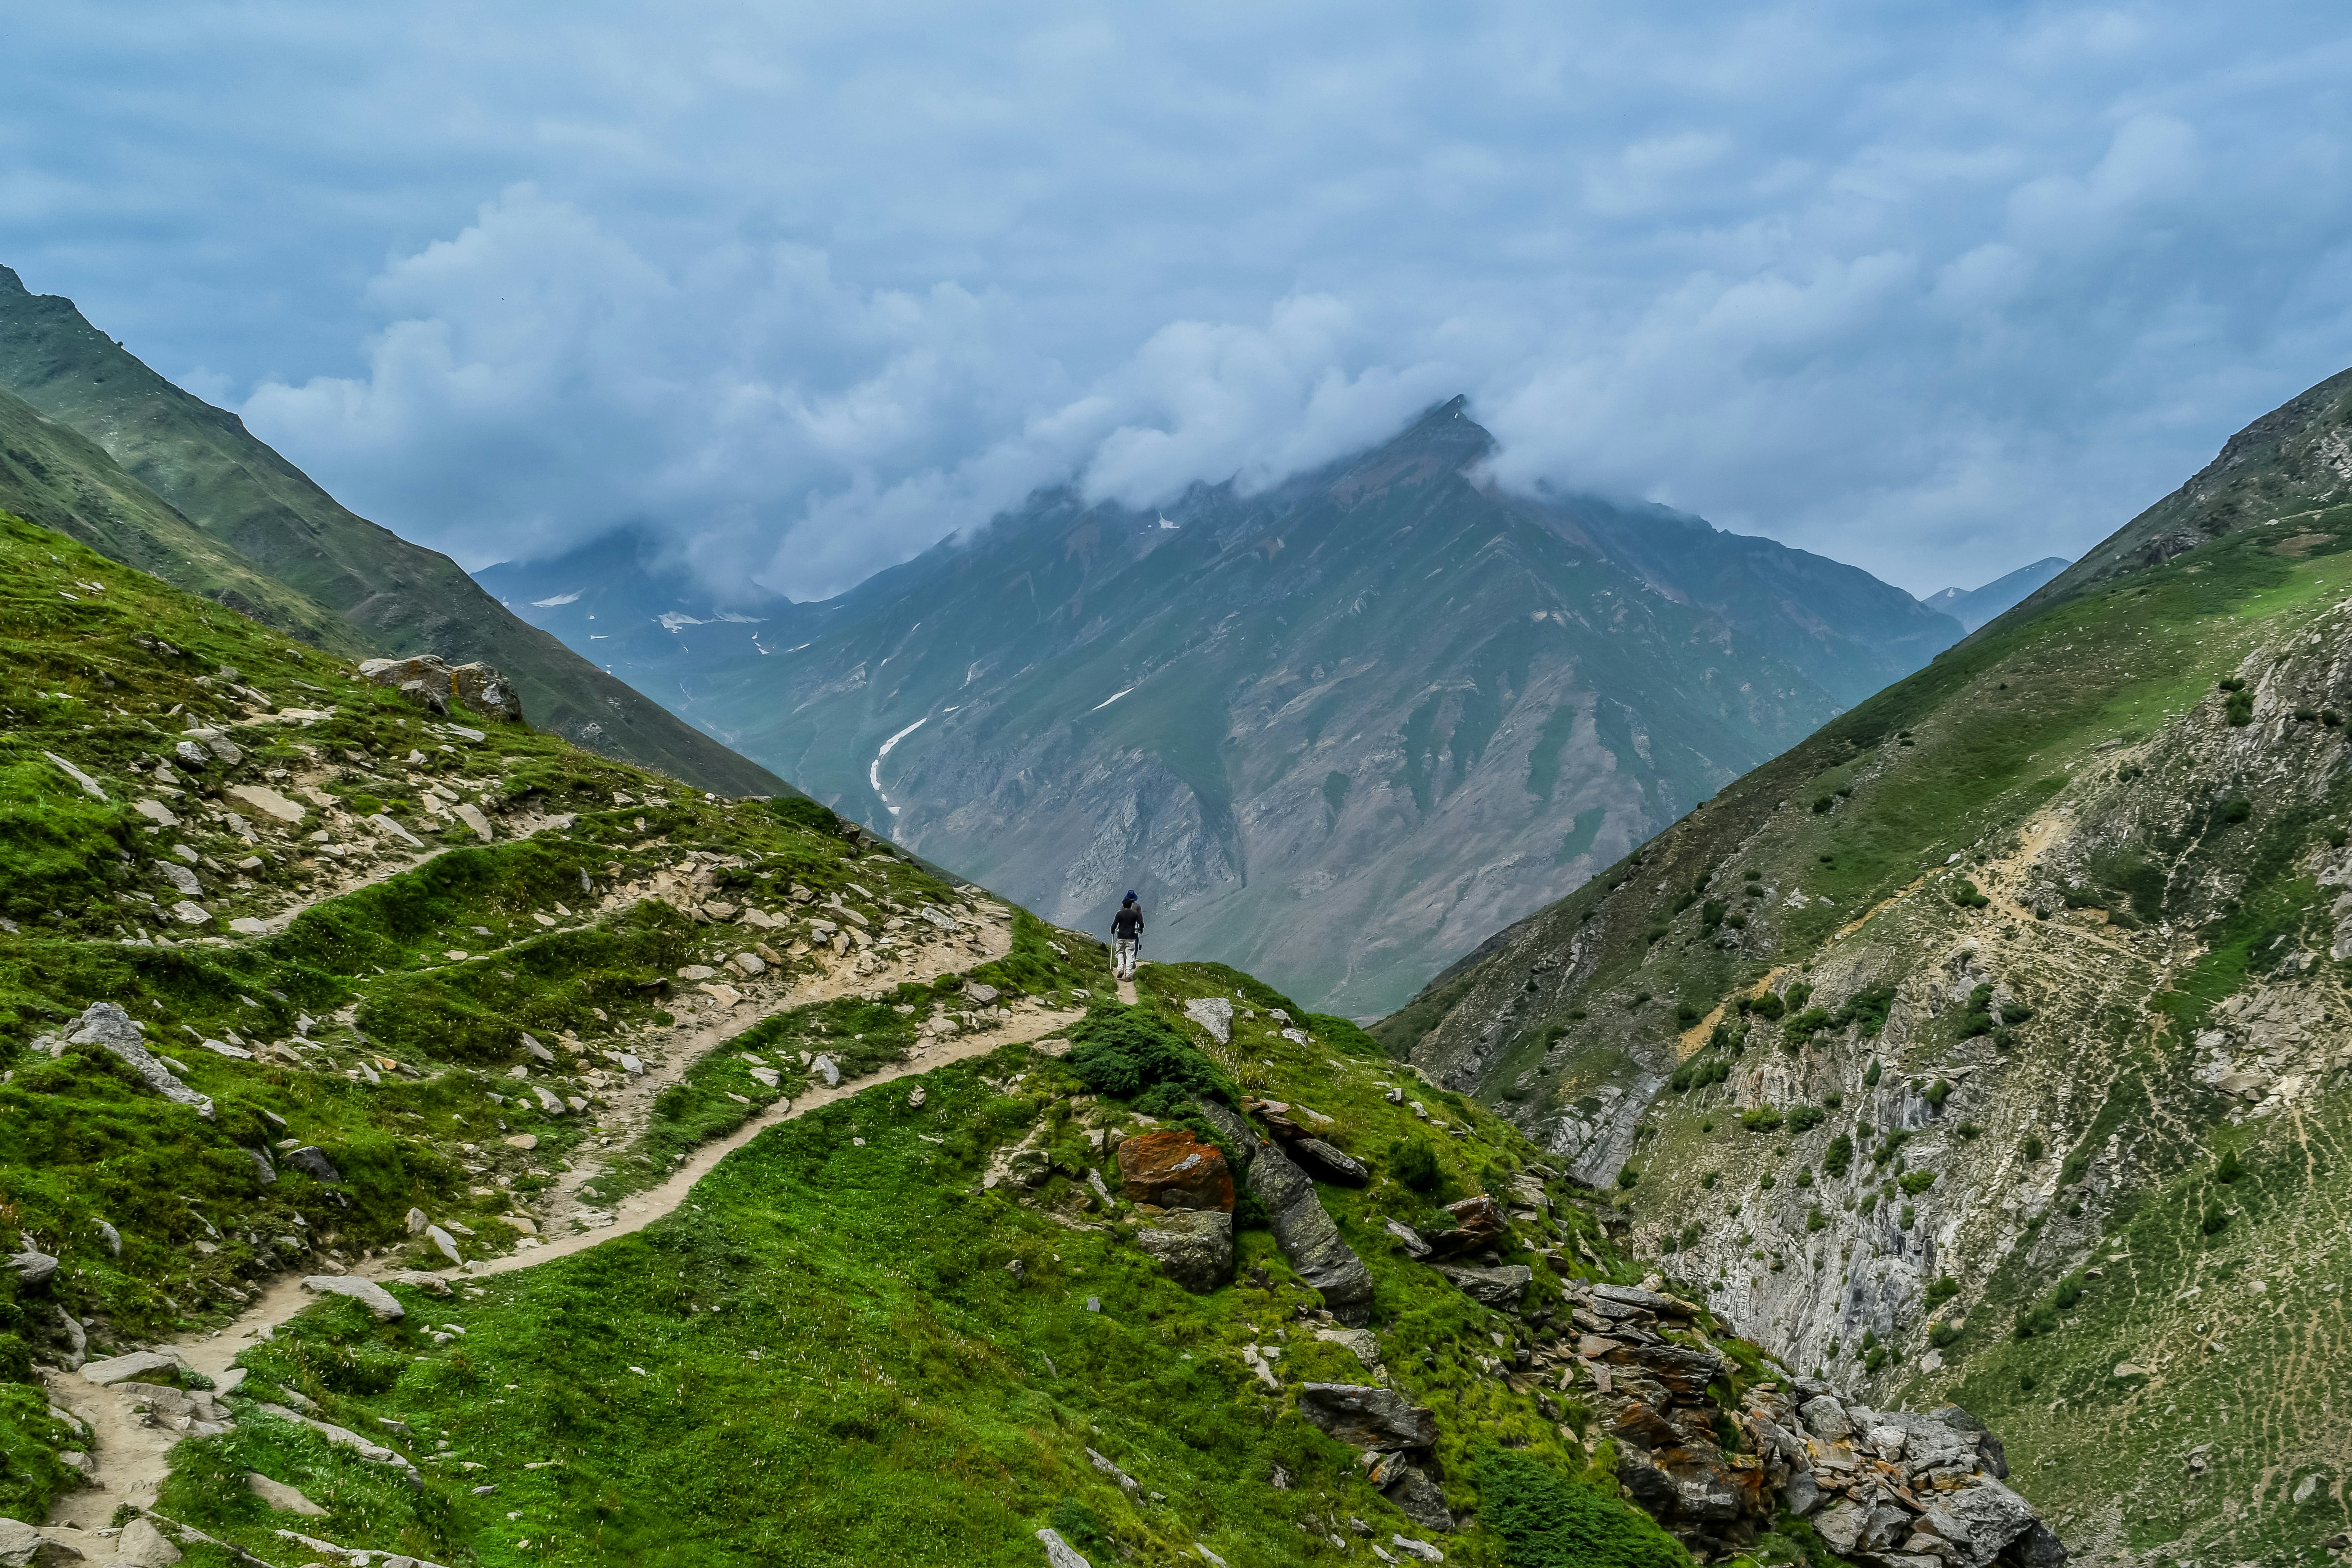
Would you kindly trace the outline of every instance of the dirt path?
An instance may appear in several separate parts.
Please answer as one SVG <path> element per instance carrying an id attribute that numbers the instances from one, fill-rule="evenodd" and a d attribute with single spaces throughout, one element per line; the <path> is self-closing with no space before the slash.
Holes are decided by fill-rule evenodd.
<path id="1" fill-rule="evenodd" d="M 530 1268 L 643 1229 L 675 1211 L 703 1176 L 772 1125 L 898 1079 L 992 1051 L 1008 1043 L 1049 1039 L 1082 1018 L 1084 1013 L 1015 1006 L 991 1029 L 918 1045 L 907 1058 L 856 1081 L 813 1089 L 795 1100 L 776 1101 L 726 1137 L 701 1147 L 658 1186 L 624 1199 L 596 1227 L 551 1238 L 536 1247 L 441 1271 L 440 1277 L 455 1283 Z M 148 1422 L 133 1409 L 135 1400 L 69 1372 L 46 1375 L 50 1400 L 91 1427 L 92 1484 L 58 1501 L 45 1528 L 97 1563 L 117 1561 L 108 1521 L 120 1505 L 151 1508 L 167 1475 L 170 1452 L 185 1433 Z M 225 1390 L 236 1386 L 234 1360 L 266 1330 L 295 1315 L 318 1299 L 289 1275 L 268 1286 L 226 1327 L 160 1343 Z M 645 1107 L 692 1064 L 767 1016 L 767 1009 L 748 1007 L 697 1037 L 657 1075 L 650 1071 L 626 1091 L 630 1108 Z M 866 973 L 823 973 L 776 1005 L 798 1006 L 946 969 L 916 954 L 911 963 Z M 569 1219 L 578 1212 L 576 1192 L 600 1167 L 583 1159 L 566 1176 L 566 1200 L 549 1219 Z M 404 1272 L 396 1258 L 372 1259 L 347 1272 L 368 1278 Z"/>

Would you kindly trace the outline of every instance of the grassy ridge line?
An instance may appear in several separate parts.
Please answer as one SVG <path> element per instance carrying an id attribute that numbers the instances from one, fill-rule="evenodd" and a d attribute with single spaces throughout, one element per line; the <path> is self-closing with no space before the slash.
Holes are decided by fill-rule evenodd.
<path id="1" fill-rule="evenodd" d="M 492 725 L 477 742 L 264 627 L 128 570 L 56 533 L 0 516 L 0 908 L 15 929 L 0 928 L 0 1247 L 36 1247 L 65 1260 L 55 1281 L 31 1289 L 0 1270 L 0 1387 L 24 1387 L 34 1359 L 63 1353 L 60 1308 L 86 1320 L 100 1352 L 221 1321 L 268 1275 L 404 1247 L 422 1261 L 401 1220 L 412 1204 L 459 1229 L 468 1252 L 503 1249 L 518 1238 L 499 1219 L 551 1184 L 589 1132 L 585 1115 L 548 1115 L 506 1075 L 516 1065 L 581 1100 L 618 1073 L 605 1053 L 634 1049 L 707 1001 L 673 973 L 691 961 L 715 964 L 760 933 L 707 923 L 683 907 L 711 896 L 787 910 L 790 885 L 888 912 L 853 889 L 862 880 L 911 904 L 950 900 L 950 886 L 910 864 L 858 861 L 829 814 L 805 801 L 719 803 L 521 727 Z M 185 1081 L 216 1103 L 213 1121 L 161 1100 L 103 1051 L 32 1052 L 29 1044 L 99 1000 L 125 1005 Z M 205 939 L 155 911 L 179 896 L 157 868 L 168 860 L 195 872 L 213 931 L 236 916 L 301 911 L 278 935 L 236 942 Z M 495 821 L 539 826 L 539 837 L 486 844 L 424 805 L 427 786 L 478 801 Z M 0 1473 L 0 1510 L 38 1519 L 64 1471 L 28 1459 Z M 234 736 L 240 762 L 156 771 L 192 726 Z M 308 820 L 288 832 L 220 788 L 242 780 L 305 799 Z M 0 1451 L 55 1453 L 46 1416 L 0 1400 Z M 438 854 L 388 876 L 411 852 L 381 850 L 357 823 L 387 813 Z M 287 1146 L 321 1147 L 344 1180 L 331 1186 L 283 1163 Z M 326 717 L 264 723 L 251 691 Z M 54 752 L 95 778 L 108 798 L 98 800 L 47 758 Z M 778 981 L 812 972 L 813 959 L 782 954 Z M 528 1056 L 526 1029 L 558 1053 L 552 1066 Z M 213 1054 L 205 1038 L 254 1051 L 251 1062 Z M 141 797 L 167 808 L 170 823 L 132 809 Z M 225 817 L 234 808 L 253 825 L 248 839 Z"/>
<path id="2" fill-rule="evenodd" d="M 242 1484 L 247 1468 L 294 1482 L 335 1510 L 314 1532 L 339 1542 L 476 1562 L 1034 1562 L 1034 1530 L 1050 1522 L 1090 1551 L 1171 1562 L 1198 1540 L 1237 1566 L 1341 1557 L 1327 1536 L 1353 1518 L 1419 1534 L 1364 1484 L 1353 1453 L 1286 1413 L 1298 1381 L 1360 1381 L 1365 1369 L 1297 1315 L 1313 1302 L 1259 1227 L 1241 1230 L 1238 1282 L 1202 1299 L 1176 1290 L 1127 1238 L 1131 1215 L 1087 1197 L 1083 1121 L 1127 1119 L 1055 1058 L 1010 1046 L 991 1056 L 887 1084 L 770 1129 L 702 1180 L 688 1205 L 649 1229 L 469 1289 L 454 1304 L 423 1301 L 396 1327 L 327 1301 L 244 1357 L 256 1392 L 290 1386 L 356 1428 L 398 1420 L 428 1459 L 422 1493 L 282 1423 L 248 1418 L 234 1435 L 182 1445 L 161 1507 L 237 1542 L 264 1542 L 270 1518 Z M 1520 1331 L 1388 1243 L 1377 1219 L 1511 1178 L 1532 1152 L 1506 1125 L 1443 1091 L 1412 1087 L 1465 1135 L 1438 1138 L 1385 1094 L 1391 1069 L 1361 1032 L 1318 1019 L 1307 1044 L 1279 1035 L 1279 995 L 1217 966 L 1151 965 L 1143 972 L 1145 1009 L 1172 1025 L 1188 997 L 1241 994 L 1231 1058 L 1255 1065 L 1265 1087 L 1338 1118 L 1334 1139 L 1384 1173 L 1364 1194 L 1325 1189 L 1326 1203 L 1379 1280 L 1382 1347 L 1400 1387 L 1439 1411 L 1448 1493 L 1473 1518 L 1445 1545 L 1451 1562 L 1535 1563 L 1475 1518 L 1574 1515 L 1608 1551 L 1579 1561 L 1671 1563 L 1688 1560 L 1607 1482 L 1610 1450 L 1572 1395 L 1551 1406 L 1488 1373 L 1489 1330 Z M 1035 1188 L 976 1190 L 992 1151 L 1040 1131 L 1055 1164 Z M 1386 1179 L 1386 1150 L 1400 1140 L 1427 1145 L 1438 1179 L 1425 1194 Z M 1597 1220 L 1562 1190 L 1562 1231 L 1631 1278 Z M 1266 1394 L 1240 1362 L 1242 1345 L 1279 1345 L 1284 1392 Z M 1152 1496 L 1130 1498 L 1089 1464 L 1088 1447 L 1108 1454 Z M 438 1347 L 423 1330 L 446 1321 L 465 1332 Z M 1741 1381 L 1768 1370 L 1748 1351 Z"/>

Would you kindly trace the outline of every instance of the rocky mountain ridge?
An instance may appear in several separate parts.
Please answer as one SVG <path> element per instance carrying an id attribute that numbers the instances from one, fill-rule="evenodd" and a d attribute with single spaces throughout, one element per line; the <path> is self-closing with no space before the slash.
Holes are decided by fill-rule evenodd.
<path id="1" fill-rule="evenodd" d="M 789 787 L 503 609 L 445 555 L 415 545 L 350 511 L 226 411 L 206 404 L 160 376 L 81 316 L 68 299 L 31 294 L 14 272 L 0 266 L 0 505 L 170 582 L 236 607 L 329 652 L 436 654 L 457 663 L 483 660 L 509 672 L 539 721 L 589 747 L 653 766 L 716 791 L 772 794 Z"/>
<path id="2" fill-rule="evenodd" d="M 1058 491 L 821 605 L 662 613 L 611 634 L 590 603 L 635 603 L 619 579 L 588 589 L 604 557 L 488 575 L 510 603 L 594 648 L 637 648 L 632 668 L 699 722 L 835 805 L 1074 926 L 1099 924 L 1131 886 L 1152 910 L 1153 950 L 1234 961 L 1326 1005 L 1368 1015 L 1395 1004 L 1439 960 L 1567 889 L 1735 775 L 1957 639 L 1958 625 L 1861 572 L 1658 508 L 1504 496 L 1474 477 L 1492 442 L 1455 399 L 1381 447 L 1255 496 L 1207 486 L 1148 514 Z"/>
<path id="3" fill-rule="evenodd" d="M 2334 458 L 2352 420 L 2352 384 L 2338 377 L 2256 424 L 2196 486 L 2137 521 L 2028 603 L 1722 793 L 1573 897 L 1499 934 L 1375 1031 L 1444 1083 L 1490 1100 L 1585 1180 L 1612 1187 L 1633 1234 L 1801 1372 L 1856 1378 L 1866 1397 L 1914 1406 L 1951 1398 L 1997 1426 L 2061 1533 L 2117 1563 L 2309 1553 L 2346 1528 L 2332 1374 L 2286 1375 L 2341 1342 L 2342 1237 L 2311 1221 L 2347 1201 L 2336 1146 L 2352 1106 L 2347 827 L 2351 827 L 2352 513 Z"/>

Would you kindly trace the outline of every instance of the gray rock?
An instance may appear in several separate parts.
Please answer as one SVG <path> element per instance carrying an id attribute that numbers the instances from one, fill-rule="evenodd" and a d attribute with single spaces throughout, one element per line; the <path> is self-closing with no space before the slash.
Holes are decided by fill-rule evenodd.
<path id="1" fill-rule="evenodd" d="M 102 1386 L 134 1381 L 144 1381 L 159 1374 L 176 1374 L 184 1364 L 176 1355 L 163 1352 L 147 1351 L 90 1362 L 80 1369 L 80 1374 L 87 1382 Z"/>
<path id="2" fill-rule="evenodd" d="M 51 1565 L 81 1561 L 84 1555 L 70 1545 L 54 1540 L 29 1524 L 13 1519 L 0 1518 L 0 1568 L 47 1568 Z"/>
<path id="3" fill-rule="evenodd" d="M 112 1003 L 97 1003 L 78 1017 L 64 1037 L 64 1046 L 94 1045 L 109 1051 L 132 1067 L 144 1082 L 168 1100 L 194 1108 L 207 1121 L 215 1116 L 213 1101 L 180 1082 L 145 1047 L 137 1026 L 121 1007 Z"/>
<path id="4" fill-rule="evenodd" d="M 425 1234 L 427 1241 L 432 1245 L 455 1266 L 462 1266 L 463 1260 L 453 1236 L 447 1231 L 439 1226 L 427 1226 Z"/>
<path id="5" fill-rule="evenodd" d="M 973 984 L 967 986 L 965 993 L 972 1001 L 982 1005 L 992 1005 L 999 1000 L 1001 994 L 998 988 L 983 984 Z"/>
<path id="6" fill-rule="evenodd" d="M 315 1293 L 341 1295 L 357 1301 L 381 1321 L 400 1321 L 404 1315 L 404 1307 L 381 1285 L 373 1280 L 355 1276 L 315 1275 L 302 1278 L 301 1288 Z"/>
<path id="7" fill-rule="evenodd" d="M 124 1526 L 117 1541 L 115 1563 L 128 1568 L 169 1568 L 182 1560 L 183 1554 L 178 1546 L 162 1532 L 151 1520 L 141 1516 Z"/>
<path id="8" fill-rule="evenodd" d="M 1234 1255 L 1231 1213 L 1220 1210 L 1167 1210 L 1137 1233 L 1138 1246 L 1159 1261 L 1170 1279 L 1193 1294 L 1207 1294 L 1232 1279 Z"/>
<path id="9" fill-rule="evenodd" d="M 1393 1219 L 1384 1222 L 1384 1230 L 1402 1244 L 1409 1255 L 1416 1259 L 1426 1258 L 1433 1250 L 1428 1243 L 1416 1229 Z"/>
<path id="10" fill-rule="evenodd" d="M 257 1178 L 264 1186 L 274 1184 L 278 1179 L 277 1171 L 263 1151 L 248 1148 L 245 1151 L 254 1163 Z"/>
<path id="11" fill-rule="evenodd" d="M 1978 1477 L 1973 1484 L 1939 1496 L 1942 1508 L 1964 1528 L 1971 1563 L 1987 1563 L 2042 1523 L 2032 1505 L 2002 1483 L 1987 1477 Z"/>
<path id="12" fill-rule="evenodd" d="M 1636 1287 L 1599 1284 L 1592 1287 L 1592 1296 L 1598 1300 L 1646 1310 L 1664 1316 L 1688 1316 L 1688 1307 L 1677 1299 L 1654 1291 Z"/>
<path id="13" fill-rule="evenodd" d="M 1824 1493 L 1810 1471 L 1796 1471 L 1781 1489 L 1780 1495 L 1782 1506 L 1791 1514 L 1801 1518 L 1807 1516 L 1821 1506 Z"/>
<path id="14" fill-rule="evenodd" d="M 1216 1100 L 1204 1099 L 1199 1105 L 1200 1114 L 1217 1132 L 1235 1168 L 1247 1166 L 1260 1144 L 1259 1136 L 1236 1111 Z"/>
<path id="15" fill-rule="evenodd" d="M 296 1488 L 278 1481 L 257 1471 L 248 1471 L 247 1478 L 248 1489 L 273 1510 L 314 1517 L 325 1517 L 329 1511 L 313 1501 Z"/>
<path id="16" fill-rule="evenodd" d="M 1402 1467 L 1395 1479 L 1383 1489 L 1383 1493 L 1395 1507 L 1419 1526 L 1433 1531 L 1449 1532 L 1455 1528 L 1455 1521 L 1446 1506 L 1443 1489 L 1423 1471 L 1410 1465 Z"/>
<path id="17" fill-rule="evenodd" d="M 1853 1433 L 1853 1426 L 1843 1405 L 1832 1395 L 1821 1394 L 1800 1406 L 1800 1415 L 1808 1431 L 1814 1436 L 1827 1442 L 1845 1438 Z"/>
<path id="18" fill-rule="evenodd" d="M 1055 1531 L 1049 1528 L 1036 1531 L 1036 1538 L 1044 1544 L 1048 1568 L 1091 1568 L 1089 1562 L 1071 1546 Z"/>
<path id="19" fill-rule="evenodd" d="M 1287 1152 L 1296 1162 L 1318 1179 L 1349 1187 L 1360 1187 L 1369 1184 L 1371 1173 L 1365 1166 L 1335 1147 L 1320 1140 L 1309 1137 L 1297 1139 L 1290 1144 Z"/>
<path id="20" fill-rule="evenodd" d="M 173 754 L 181 765 L 192 771 L 201 772 L 212 760 L 212 756 L 198 742 L 184 740 L 174 743 Z"/>
<path id="21" fill-rule="evenodd" d="M 303 1146 L 289 1152 L 283 1157 L 286 1167 L 303 1173 L 324 1184 L 338 1184 L 343 1180 L 340 1173 L 321 1150 L 315 1146 Z"/>
<path id="22" fill-rule="evenodd" d="M 55 1275 L 59 1266 L 59 1258 L 28 1247 L 25 1251 L 7 1257 L 5 1261 L 5 1266 L 14 1271 L 21 1283 L 26 1286 L 36 1286 L 44 1283 Z"/>
<path id="23" fill-rule="evenodd" d="M 1433 1411 L 1415 1405 L 1392 1390 L 1370 1386 L 1306 1383 L 1301 1389 L 1298 1408 L 1302 1416 L 1334 1438 L 1368 1449 L 1424 1448 L 1433 1444 L 1438 1434 Z"/>
<path id="24" fill-rule="evenodd" d="M 1532 1269 L 1524 1264 L 1491 1268 L 1438 1264 L 1436 1268 L 1466 1294 L 1485 1305 L 1505 1310 L 1516 1310 L 1532 1281 Z"/>
<path id="25" fill-rule="evenodd" d="M 1267 1211 L 1277 1246 L 1297 1274 L 1322 1295 L 1326 1308 L 1344 1322 L 1359 1325 L 1368 1318 L 1374 1285 L 1369 1270 L 1342 1237 L 1317 1195 L 1313 1182 L 1276 1146 L 1261 1145 L 1248 1165 L 1247 1184 Z"/>
<path id="26" fill-rule="evenodd" d="M 122 1244 L 120 1233 L 110 1223 L 101 1219 L 93 1222 L 111 1256 L 119 1258 L 121 1253 Z"/>
<path id="27" fill-rule="evenodd" d="M 201 884 L 194 872 L 186 866 L 173 861 L 156 860 L 152 865 L 157 873 L 177 891 L 185 897 L 194 897 L 202 891 Z"/>
<path id="28" fill-rule="evenodd" d="M 829 1056 L 821 1054 L 815 1057 L 812 1064 L 812 1070 L 821 1077 L 828 1088 L 839 1086 L 842 1075 L 837 1066 Z"/>
<path id="29" fill-rule="evenodd" d="M 1230 1044 L 1234 1014 L 1233 1003 L 1222 997 L 1188 999 L 1184 1009 L 1187 1016 L 1199 1024 L 1220 1044 Z"/>
<path id="30" fill-rule="evenodd" d="M 1090 1463 L 1096 1470 L 1107 1476 L 1132 1499 L 1139 1500 L 1143 1495 L 1143 1488 L 1114 1462 L 1089 1446 L 1086 1451 Z"/>
<path id="31" fill-rule="evenodd" d="M 351 1430 L 303 1415 L 283 1405 L 264 1403 L 257 1407 L 263 1412 L 309 1427 L 323 1436 L 331 1443 L 349 1447 L 368 1461 L 411 1470 L 415 1468 L 397 1451 L 373 1442 Z"/>

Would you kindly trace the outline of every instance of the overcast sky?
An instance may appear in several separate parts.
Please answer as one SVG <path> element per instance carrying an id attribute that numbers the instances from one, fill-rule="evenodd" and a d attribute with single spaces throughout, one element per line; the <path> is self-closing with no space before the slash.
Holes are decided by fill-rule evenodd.
<path id="1" fill-rule="evenodd" d="M 2075 554 L 2204 463 L 2231 431 L 2352 360 L 2352 22 L 2341 4 L 2011 5 L 149 5 L 16 7 L 0 107 L 0 256 L 37 291 L 66 294 L 158 370 L 228 407 L 356 509 L 474 567 L 646 522 L 674 537 L 718 584 L 752 574 L 800 598 L 831 593 L 1060 479 L 1146 505 L 1198 479 L 1262 484 L 1379 437 L 1421 406 L 1461 390 L 1503 443 L 1499 479 L 1654 499 L 1862 565 L 1915 592 L 1973 585 L 2044 553 Z"/>

